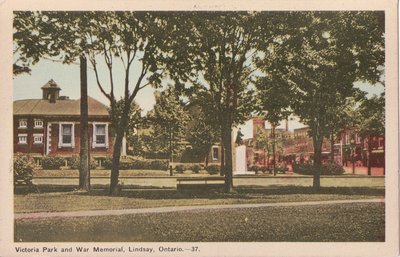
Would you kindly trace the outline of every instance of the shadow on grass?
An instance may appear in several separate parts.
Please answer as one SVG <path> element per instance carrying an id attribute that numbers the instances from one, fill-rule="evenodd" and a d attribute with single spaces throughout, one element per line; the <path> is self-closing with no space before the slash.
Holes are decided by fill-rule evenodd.
<path id="1" fill-rule="evenodd" d="M 294 186 L 270 185 L 268 186 L 238 186 L 233 193 L 226 193 L 220 190 L 177 190 L 174 188 L 146 186 L 123 187 L 122 191 L 117 194 L 109 197 L 123 197 L 149 199 L 235 199 L 248 199 L 264 197 L 271 198 L 275 196 L 292 195 L 333 195 L 354 196 L 358 195 L 363 196 L 385 196 L 385 188 L 357 187 L 322 187 L 318 190 L 315 190 L 311 187 L 307 186 Z M 108 186 L 94 186 L 90 192 L 76 191 L 76 187 L 72 186 L 53 186 L 40 185 L 40 193 L 53 192 L 70 192 L 79 195 L 108 196 Z M 16 192 L 16 194 L 26 194 L 31 192 L 24 191 Z"/>

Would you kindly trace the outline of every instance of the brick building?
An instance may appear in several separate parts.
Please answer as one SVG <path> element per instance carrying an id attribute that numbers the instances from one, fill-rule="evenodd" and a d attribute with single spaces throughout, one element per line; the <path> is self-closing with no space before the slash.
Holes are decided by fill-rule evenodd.
<path id="1" fill-rule="evenodd" d="M 14 143 L 14 152 L 28 153 L 39 156 L 48 155 L 59 155 L 68 156 L 79 154 L 80 150 L 80 100 L 72 100 L 65 96 L 60 96 L 61 89 L 52 79 L 42 87 L 42 99 L 30 99 L 14 101 L 13 107 Z M 88 97 L 89 124 L 90 146 L 90 152 L 92 156 L 102 156 L 111 155 L 113 142 L 113 134 L 110 127 L 110 117 L 106 106 L 93 98 Z"/>
<path id="2" fill-rule="evenodd" d="M 344 165 L 349 165 L 353 160 L 353 154 L 357 166 L 367 166 L 368 156 L 368 145 L 370 140 L 371 151 L 370 155 L 371 167 L 384 167 L 385 160 L 384 153 L 384 147 L 385 139 L 384 135 L 377 135 L 366 138 L 359 136 L 356 128 L 343 128 L 338 138 L 335 143 L 335 161 Z"/>

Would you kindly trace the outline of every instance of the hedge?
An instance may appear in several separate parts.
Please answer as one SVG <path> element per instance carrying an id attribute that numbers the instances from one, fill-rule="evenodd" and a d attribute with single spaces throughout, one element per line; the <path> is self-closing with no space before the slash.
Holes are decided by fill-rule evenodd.
<path id="1" fill-rule="evenodd" d="M 210 165 L 206 167 L 206 171 L 211 175 L 217 174 L 220 173 L 220 165 Z"/>
<path id="2" fill-rule="evenodd" d="M 19 153 L 18 153 L 14 155 L 13 170 L 14 175 L 14 179 L 23 177 L 31 180 L 34 172 L 35 171 L 39 168 L 36 164 L 34 160 L 30 155 Z"/>
<path id="3" fill-rule="evenodd" d="M 46 156 L 42 158 L 42 168 L 45 169 L 52 170 L 56 170 L 65 165 L 65 160 L 63 157 L 57 156 Z"/>
<path id="4" fill-rule="evenodd" d="M 336 163 L 325 163 L 320 167 L 321 173 L 321 175 L 340 175 L 344 173 L 345 171 L 342 166 Z M 311 164 L 293 164 L 293 172 L 304 175 L 313 175 L 314 171 L 317 167 Z"/>
<path id="5" fill-rule="evenodd" d="M 121 160 L 120 163 L 120 167 L 119 165 L 120 170 L 132 170 L 136 169 L 147 170 L 167 170 L 168 168 L 168 161 L 166 160 L 131 160 L 127 159 L 129 160 Z M 112 167 L 112 159 L 110 158 L 105 158 L 103 162 L 102 163 L 102 168 L 107 169 L 111 169 Z"/>
<path id="6" fill-rule="evenodd" d="M 264 173 L 268 171 L 268 168 L 265 166 L 254 165 L 250 167 L 249 166 L 249 171 L 253 171 L 257 173 L 259 172 L 263 172 Z M 272 170 L 272 167 L 271 168 Z"/>
<path id="7" fill-rule="evenodd" d="M 191 169 L 193 173 L 199 173 L 199 172 L 201 168 L 201 166 L 197 164 L 196 164 L 192 166 Z"/>
<path id="8" fill-rule="evenodd" d="M 185 165 L 179 164 L 180 165 L 176 165 L 175 170 L 179 173 L 183 173 L 187 168 Z"/>
<path id="9" fill-rule="evenodd" d="M 67 158 L 68 164 L 68 166 L 72 169 L 80 169 L 80 157 L 78 155 L 74 155 L 74 156 Z M 91 158 L 90 161 L 90 169 L 96 169 L 98 166 L 97 161 L 93 158 Z"/>

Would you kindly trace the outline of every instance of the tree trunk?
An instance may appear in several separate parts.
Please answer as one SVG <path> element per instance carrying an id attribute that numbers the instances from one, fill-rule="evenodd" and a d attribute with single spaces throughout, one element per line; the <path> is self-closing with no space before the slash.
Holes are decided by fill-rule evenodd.
<path id="1" fill-rule="evenodd" d="M 116 193 L 116 191 L 119 179 L 119 169 L 121 153 L 121 150 L 124 132 L 119 129 L 118 128 L 116 135 L 116 137 L 114 143 L 113 155 L 112 164 L 110 186 L 109 194 L 111 195 L 115 193 Z"/>
<path id="2" fill-rule="evenodd" d="M 331 133 L 330 137 L 331 151 L 330 153 L 331 157 L 331 162 L 334 163 L 334 133 Z"/>
<path id="3" fill-rule="evenodd" d="M 272 136 L 272 143 L 273 159 L 273 167 L 275 173 L 276 163 L 276 151 L 275 147 L 276 149 L 275 134 L 275 129 L 276 125 L 275 124 L 271 124 L 272 126 L 271 130 Z"/>
<path id="4" fill-rule="evenodd" d="M 225 164 L 224 162 L 225 188 L 225 192 L 229 192 L 227 193 L 233 192 L 233 176 L 232 143 L 232 114 L 228 113 L 224 118 L 223 120 L 223 124 L 221 124 L 221 128 L 223 129 L 223 135 L 222 142 L 224 146 L 224 158 Z"/>
<path id="5" fill-rule="evenodd" d="M 370 177 L 371 175 L 371 158 L 372 146 L 371 148 L 372 143 L 372 141 L 371 143 L 372 138 L 370 135 L 368 138 L 368 151 L 367 149 L 368 153 L 367 166 L 367 172 Z"/>
<path id="6" fill-rule="evenodd" d="M 111 173 L 110 182 L 110 187 L 109 194 L 111 195 L 115 193 L 117 193 L 117 187 L 119 180 L 119 169 L 121 153 L 122 142 L 128 125 L 128 120 L 130 108 L 130 103 L 125 103 L 125 106 L 122 114 L 119 120 L 115 117 L 114 116 L 113 121 L 118 120 L 119 122 L 118 124 L 114 124 L 114 129 L 115 127 L 116 132 L 113 151 L 113 156 Z"/>
<path id="7" fill-rule="evenodd" d="M 173 161 L 173 155 L 172 140 L 172 129 L 170 126 L 168 135 L 169 137 L 169 141 L 168 139 L 169 145 L 169 160 L 171 164 Z"/>
<path id="8" fill-rule="evenodd" d="M 319 190 L 320 188 L 320 177 L 322 165 L 322 159 L 321 161 L 322 151 L 322 145 L 323 137 L 319 137 L 313 136 L 314 156 L 314 162 L 313 183 L 313 187 L 315 190 Z"/>
<path id="9" fill-rule="evenodd" d="M 221 150 L 220 167 L 220 175 L 223 176 L 225 175 L 225 154 L 224 139 L 225 135 L 223 126 L 221 126 Z"/>
<path id="10" fill-rule="evenodd" d="M 88 106 L 87 83 L 87 62 L 86 58 L 83 54 L 80 58 L 80 87 L 81 91 L 80 108 L 81 115 L 80 124 L 80 159 L 79 182 L 79 189 L 87 191 L 91 190 L 90 189 L 90 176 L 89 143 L 88 120 Z"/>
<path id="11" fill-rule="evenodd" d="M 232 141 L 231 137 L 232 131 L 230 128 L 228 133 L 225 133 L 224 139 L 225 167 L 224 165 L 225 181 L 225 192 L 233 192 L 233 179 L 232 150 Z"/>

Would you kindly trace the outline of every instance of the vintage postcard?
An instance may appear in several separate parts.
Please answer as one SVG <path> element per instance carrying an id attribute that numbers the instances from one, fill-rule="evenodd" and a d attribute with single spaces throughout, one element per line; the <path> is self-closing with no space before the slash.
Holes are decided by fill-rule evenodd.
<path id="1" fill-rule="evenodd" d="M 0 256 L 351 256 L 399 256 L 399 189 L 398 176 L 399 150 L 398 30 L 396 1 L 199 1 L 75 1 L 63 2 L 43 1 L 2 1 L 0 5 L 1 93 L 1 167 Z"/>

